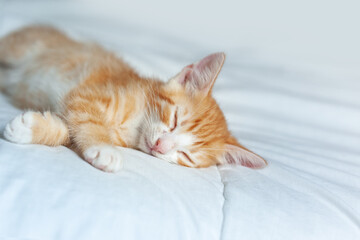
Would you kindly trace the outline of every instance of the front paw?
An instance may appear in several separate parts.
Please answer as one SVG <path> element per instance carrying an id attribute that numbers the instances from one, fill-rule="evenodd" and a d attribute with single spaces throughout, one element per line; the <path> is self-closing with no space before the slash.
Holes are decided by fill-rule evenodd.
<path id="1" fill-rule="evenodd" d="M 89 148 L 83 153 L 85 160 L 91 164 L 95 167 L 101 170 L 108 172 L 115 172 L 119 171 L 122 167 L 123 166 L 122 157 L 120 151 L 114 147 L 105 145 L 103 146 L 93 146 Z"/>
<path id="2" fill-rule="evenodd" d="M 32 128 L 34 120 L 33 114 L 34 113 L 29 111 L 17 116 L 11 121 L 6 125 L 4 132 L 4 137 L 8 140 L 15 143 L 27 144 L 32 142 L 33 133 L 32 132 Z"/>

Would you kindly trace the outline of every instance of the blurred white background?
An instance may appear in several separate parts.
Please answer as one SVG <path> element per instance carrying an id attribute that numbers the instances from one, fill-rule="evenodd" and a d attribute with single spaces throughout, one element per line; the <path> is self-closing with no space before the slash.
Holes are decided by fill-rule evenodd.
<path id="1" fill-rule="evenodd" d="M 57 0 L 52 1 L 40 0 L 25 1 L 11 0 L 1 0 L 3 11 L 24 15 L 24 9 L 29 9 L 32 15 L 38 11 L 43 16 L 47 14 L 49 18 L 66 18 L 71 19 L 72 14 L 79 17 L 79 12 L 85 16 L 91 15 L 94 19 L 98 18 L 110 20 L 116 22 L 141 27 L 147 30 L 154 31 L 153 34 L 162 33 L 200 44 L 216 51 L 227 51 L 237 49 L 269 56 L 273 59 L 277 58 L 309 65 L 326 65 L 330 71 L 332 67 L 346 71 L 351 69 L 353 73 L 360 67 L 360 0 L 298 0 L 294 1 L 280 0 L 269 1 L 265 0 L 225 0 L 221 1 L 203 0 L 184 0 L 178 1 L 156 0 L 149 1 L 111 0 L 92 1 L 86 0 Z"/>

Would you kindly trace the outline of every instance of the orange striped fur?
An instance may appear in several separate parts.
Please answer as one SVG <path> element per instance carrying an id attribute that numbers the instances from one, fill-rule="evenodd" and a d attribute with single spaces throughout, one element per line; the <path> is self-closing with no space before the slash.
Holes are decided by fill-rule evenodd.
<path id="1" fill-rule="evenodd" d="M 32 109 L 9 123 L 3 135 L 11 141 L 19 143 L 34 143 L 52 146 L 65 145 L 70 146 L 94 166 L 105 171 L 117 171 L 121 168 L 122 158 L 116 146 L 137 149 L 169 162 L 189 167 L 206 167 L 217 164 L 232 163 L 254 168 L 260 168 L 266 166 L 266 161 L 239 144 L 229 131 L 223 114 L 211 94 L 211 90 L 225 59 L 225 55 L 221 53 L 212 54 L 198 62 L 187 66 L 178 74 L 167 82 L 152 78 L 144 78 L 137 73 L 127 64 L 113 54 L 94 44 L 81 43 L 71 39 L 59 31 L 50 27 L 31 26 L 12 33 L 0 40 L 0 88 L 18 107 Z M 8 79 L 15 70 L 19 79 Z"/>

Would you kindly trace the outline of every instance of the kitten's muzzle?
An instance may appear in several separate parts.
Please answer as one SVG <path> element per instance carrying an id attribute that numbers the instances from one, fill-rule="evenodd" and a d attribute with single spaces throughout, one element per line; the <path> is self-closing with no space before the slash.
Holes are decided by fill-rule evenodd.
<path id="1" fill-rule="evenodd" d="M 175 146 L 175 143 L 171 140 L 167 138 L 159 138 L 151 148 L 151 152 L 156 152 L 161 154 L 165 154 L 172 150 Z"/>

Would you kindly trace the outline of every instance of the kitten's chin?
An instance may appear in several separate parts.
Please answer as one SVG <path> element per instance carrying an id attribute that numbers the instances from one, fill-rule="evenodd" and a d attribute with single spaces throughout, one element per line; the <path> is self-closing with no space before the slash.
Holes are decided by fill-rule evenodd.
<path id="1" fill-rule="evenodd" d="M 168 155 L 165 155 L 152 150 L 151 148 L 147 148 L 147 146 L 145 152 L 143 149 L 142 151 L 152 156 L 164 161 L 171 163 L 177 163 L 177 162 L 172 160 L 172 156 Z"/>

